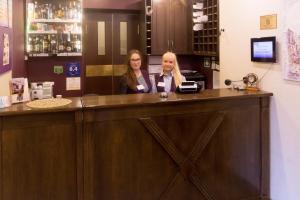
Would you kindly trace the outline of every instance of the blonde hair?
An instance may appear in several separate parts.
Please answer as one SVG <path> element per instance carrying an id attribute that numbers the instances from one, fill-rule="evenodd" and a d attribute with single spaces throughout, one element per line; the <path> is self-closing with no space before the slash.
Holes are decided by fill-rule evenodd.
<path id="1" fill-rule="evenodd" d="M 178 87 L 182 82 L 182 74 L 181 74 L 177 59 L 176 54 L 175 54 L 172 52 L 167 52 L 163 54 L 162 59 L 162 63 L 164 59 L 167 56 L 171 56 L 174 60 L 174 65 L 173 70 L 172 70 L 175 83 L 176 87 Z"/>

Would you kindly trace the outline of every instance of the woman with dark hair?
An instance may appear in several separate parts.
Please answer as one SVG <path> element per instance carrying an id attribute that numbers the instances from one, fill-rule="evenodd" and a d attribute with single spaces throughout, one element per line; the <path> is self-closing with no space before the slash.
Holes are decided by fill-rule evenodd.
<path id="1" fill-rule="evenodd" d="M 140 51 L 134 49 L 129 52 L 127 57 L 127 61 L 126 66 L 127 64 L 127 70 L 126 72 L 121 79 L 120 89 L 121 93 L 125 94 L 144 93 L 148 93 L 150 92 L 152 88 L 148 73 L 146 70 L 142 70 L 141 68 L 142 60 L 142 55 Z"/>

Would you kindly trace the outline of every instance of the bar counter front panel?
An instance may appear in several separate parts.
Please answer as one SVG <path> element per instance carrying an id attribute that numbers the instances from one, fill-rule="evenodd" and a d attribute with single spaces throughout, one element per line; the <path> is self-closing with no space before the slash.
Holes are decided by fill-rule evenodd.
<path id="1" fill-rule="evenodd" d="M 167 99 L 160 99 L 158 94 L 117 95 L 113 96 L 92 96 L 80 98 L 73 98 L 73 105 L 59 109 L 39 110 L 30 109 L 23 104 L 13 105 L 12 107 L 0 110 L 1 141 L 0 146 L 1 153 L 0 198 L 4 200 L 17 199 L 62 199 L 149 200 L 163 199 L 178 200 L 218 200 L 269 199 L 269 99 L 272 93 L 260 92 L 236 91 L 228 89 L 206 90 L 198 94 L 179 94 L 171 93 Z"/>

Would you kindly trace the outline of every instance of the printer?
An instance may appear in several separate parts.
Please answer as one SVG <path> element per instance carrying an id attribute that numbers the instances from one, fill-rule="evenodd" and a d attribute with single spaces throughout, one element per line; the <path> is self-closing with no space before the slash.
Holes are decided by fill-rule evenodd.
<path id="1" fill-rule="evenodd" d="M 182 93 L 192 93 L 199 92 L 201 88 L 201 87 L 197 82 L 193 81 L 186 81 L 182 82 L 179 86 L 178 85 L 177 92 Z"/>
<path id="2" fill-rule="evenodd" d="M 32 82 L 31 85 L 31 99 L 33 100 L 38 99 L 42 99 L 53 98 L 53 88 L 54 82 L 50 82 L 46 81 L 48 82 Z"/>

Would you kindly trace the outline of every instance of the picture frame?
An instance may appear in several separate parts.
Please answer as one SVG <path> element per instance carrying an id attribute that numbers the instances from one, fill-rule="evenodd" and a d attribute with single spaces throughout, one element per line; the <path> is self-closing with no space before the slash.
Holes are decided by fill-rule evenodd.
<path id="1" fill-rule="evenodd" d="M 211 58 L 209 57 L 205 57 L 204 60 L 204 65 L 202 65 L 206 68 L 211 68 Z"/>
<path id="2" fill-rule="evenodd" d="M 5 27 L 9 27 L 9 0 L 0 0 L 0 26 Z"/>

